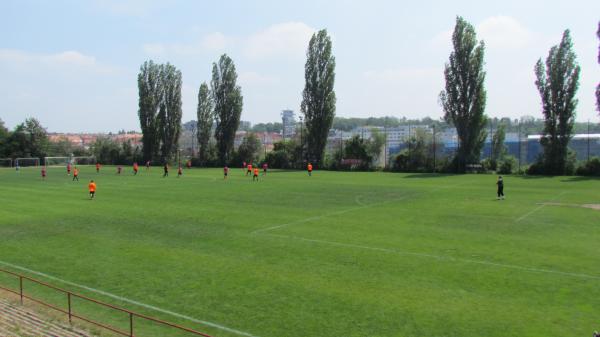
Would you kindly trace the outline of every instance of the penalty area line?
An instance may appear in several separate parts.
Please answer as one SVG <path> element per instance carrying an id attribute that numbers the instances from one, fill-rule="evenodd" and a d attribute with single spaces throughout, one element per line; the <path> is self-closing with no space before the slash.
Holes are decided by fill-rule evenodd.
<path id="1" fill-rule="evenodd" d="M 10 263 L 4 261 L 0 261 L 0 264 L 8 267 L 46 278 L 47 279 L 55 281 L 82 289 L 121 301 L 158 312 L 162 313 L 186 320 L 191 322 L 208 326 L 235 334 L 242 336 L 253 337 L 260 337 L 249 333 L 231 328 L 215 323 L 198 319 L 154 306 L 120 296 L 101 290 L 93 288 L 56 277 L 48 274 Z"/>
<path id="2" fill-rule="evenodd" d="M 554 274 L 558 275 L 589 279 L 600 280 L 600 276 L 578 273 L 564 272 L 555 270 L 529 267 L 485 261 L 460 258 L 455 258 L 455 257 L 431 254 L 405 251 L 385 248 L 375 247 L 353 244 L 331 241 L 305 238 L 296 236 L 281 235 L 279 234 L 266 233 L 267 236 L 289 239 L 341 247 L 352 248 L 382 252 L 400 255 L 414 256 L 434 259 L 442 261 L 458 262 L 476 264 L 511 269 L 540 273 Z"/>
<path id="3" fill-rule="evenodd" d="M 545 207 L 547 204 L 555 201 L 558 199 L 568 191 L 564 191 L 549 201 L 544 203 L 543 203 L 534 209 L 528 212 L 517 219 L 516 218 L 516 222 L 520 222 L 521 221 Z"/>

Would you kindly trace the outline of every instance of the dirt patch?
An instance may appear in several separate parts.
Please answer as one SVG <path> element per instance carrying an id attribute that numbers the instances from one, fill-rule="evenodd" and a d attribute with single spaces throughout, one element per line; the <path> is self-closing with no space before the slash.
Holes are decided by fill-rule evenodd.
<path id="1" fill-rule="evenodd" d="M 600 211 L 600 204 L 584 204 L 582 205 L 581 206 L 581 207 L 586 208 L 588 208 Z"/>
<path id="2" fill-rule="evenodd" d="M 575 204 L 561 203 L 551 202 L 547 202 L 545 203 L 539 203 L 540 205 L 553 206 L 572 207 L 582 208 L 586 208 L 595 210 L 600 211 L 600 204 Z"/>

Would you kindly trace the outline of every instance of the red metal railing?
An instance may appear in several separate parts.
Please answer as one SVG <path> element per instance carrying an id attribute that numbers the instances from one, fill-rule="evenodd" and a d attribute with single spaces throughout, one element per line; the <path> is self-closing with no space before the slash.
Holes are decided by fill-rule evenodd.
<path id="1" fill-rule="evenodd" d="M 19 290 L 17 291 L 0 285 L 0 289 L 14 294 L 20 297 L 21 304 L 23 304 L 23 300 L 27 299 L 50 308 L 67 315 L 71 324 L 73 317 L 123 336 L 134 337 L 134 318 L 146 320 L 163 326 L 181 331 L 187 332 L 193 335 L 207 337 L 211 337 L 210 335 L 185 327 L 135 312 L 94 299 L 83 295 L 68 291 L 30 277 L 2 269 L 0 269 L 0 272 L 18 278 L 19 284 Z M 91 319 L 74 312 L 72 305 L 72 298 L 78 298 L 115 311 L 126 313 L 129 317 L 129 332 L 120 329 Z M 24 293 L 24 280 L 26 280 L 64 294 L 66 295 L 67 306 L 67 310 L 28 295 Z"/>

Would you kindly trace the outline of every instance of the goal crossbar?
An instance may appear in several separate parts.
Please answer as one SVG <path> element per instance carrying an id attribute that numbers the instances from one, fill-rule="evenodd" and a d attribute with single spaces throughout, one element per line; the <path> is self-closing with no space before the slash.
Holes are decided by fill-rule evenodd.
<path id="1" fill-rule="evenodd" d="M 28 166 L 40 166 L 40 159 L 38 158 L 28 157 L 25 157 L 21 158 L 16 158 L 15 161 L 15 166 L 21 167 Z"/>

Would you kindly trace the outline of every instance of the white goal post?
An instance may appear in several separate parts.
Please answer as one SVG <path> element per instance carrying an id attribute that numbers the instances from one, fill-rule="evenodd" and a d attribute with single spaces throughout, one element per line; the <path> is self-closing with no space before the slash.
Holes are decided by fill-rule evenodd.
<path id="1" fill-rule="evenodd" d="M 12 162 L 13 162 L 12 158 L 0 158 L 0 167 L 12 167 Z"/>
<path id="2" fill-rule="evenodd" d="M 15 161 L 15 167 L 36 167 L 40 166 L 40 159 L 38 158 L 33 158 L 29 157 L 27 158 L 16 158 Z"/>
<path id="3" fill-rule="evenodd" d="M 46 167 L 53 166 L 67 166 L 67 164 L 71 163 L 71 157 L 45 157 L 44 160 L 44 164 Z"/>
<path id="4" fill-rule="evenodd" d="M 82 156 L 78 157 L 72 157 L 71 159 L 71 163 L 74 165 L 92 165 L 96 164 L 96 158 L 93 156 L 86 156 L 80 157 Z"/>

